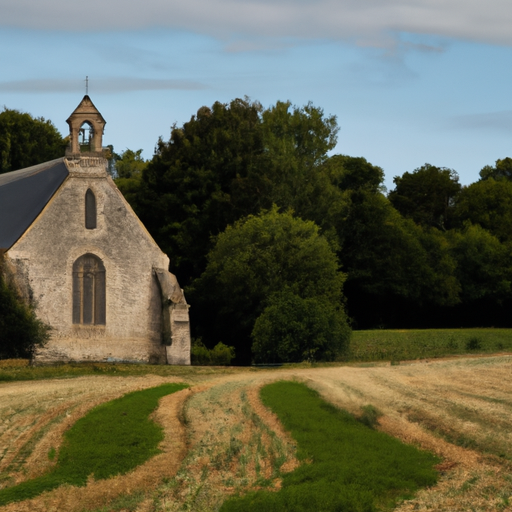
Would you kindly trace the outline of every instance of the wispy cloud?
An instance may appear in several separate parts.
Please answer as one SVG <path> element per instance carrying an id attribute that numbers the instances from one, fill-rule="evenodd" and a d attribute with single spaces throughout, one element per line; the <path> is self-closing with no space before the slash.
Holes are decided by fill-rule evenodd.
<path id="1" fill-rule="evenodd" d="M 0 26 L 48 30 L 89 31 L 131 30 L 152 27 L 164 27 L 187 30 L 233 40 L 234 35 L 253 37 L 323 38 L 339 40 L 354 39 L 363 44 L 380 45 L 384 39 L 394 38 L 400 33 L 422 34 L 512 46 L 512 1 L 504 0 L 373 0 L 189 0 L 185 3 L 181 0 L 120 0 L 76 2 L 67 0 L 0 0 Z"/>
<path id="2" fill-rule="evenodd" d="M 194 81 L 166 79 L 149 79 L 126 77 L 102 78 L 96 79 L 90 76 L 90 90 L 96 93 L 114 93 L 140 91 L 161 90 L 192 90 L 207 89 L 205 85 Z M 80 80 L 64 79 L 29 79 L 23 80 L 0 82 L 0 92 L 35 93 L 63 93 L 70 92 L 75 93 L 84 91 L 84 82 Z"/>
<path id="3" fill-rule="evenodd" d="M 451 118 L 448 122 L 448 127 L 450 128 L 472 130 L 480 130 L 484 129 L 502 132 L 512 133 L 512 110 L 505 110 L 503 111 L 456 116 Z"/>
<path id="4" fill-rule="evenodd" d="M 294 46 L 299 42 L 296 38 L 292 41 L 288 41 L 283 38 L 277 38 L 273 37 L 271 38 L 239 37 L 224 45 L 224 51 L 230 53 L 257 52 L 280 51 Z"/>
<path id="5" fill-rule="evenodd" d="M 405 50 L 412 49 L 424 53 L 443 53 L 446 49 L 444 45 L 436 45 L 421 43 L 415 43 L 408 41 L 400 42 L 400 46 Z"/>
<path id="6" fill-rule="evenodd" d="M 137 65 L 149 69 L 162 71 L 169 68 L 168 62 L 163 61 L 160 51 L 154 49 L 150 50 L 138 47 L 134 45 L 128 45 L 110 44 L 106 47 L 98 44 L 95 48 L 95 52 L 97 56 L 108 62 L 115 62 L 118 64 L 127 64 L 132 66 Z"/>

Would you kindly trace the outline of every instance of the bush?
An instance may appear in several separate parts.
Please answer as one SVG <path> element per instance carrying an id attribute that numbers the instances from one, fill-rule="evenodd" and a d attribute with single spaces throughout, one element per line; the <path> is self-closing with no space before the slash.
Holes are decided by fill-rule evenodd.
<path id="1" fill-rule="evenodd" d="M 210 365 L 210 352 L 203 343 L 199 340 L 193 340 L 191 348 L 191 365 Z"/>
<path id="2" fill-rule="evenodd" d="M 194 304 L 194 314 L 202 319 L 203 330 L 198 332 L 210 347 L 220 339 L 235 346 L 238 364 L 250 364 L 254 356 L 251 350 L 252 336 L 256 321 L 267 307 L 272 296 L 286 290 L 306 300 L 317 299 L 333 305 L 331 309 L 341 310 L 343 306 L 342 286 L 346 276 L 340 272 L 336 255 L 326 238 L 321 235 L 318 227 L 313 222 L 294 217 L 292 212 L 280 213 L 276 206 L 269 211 L 263 211 L 258 215 L 241 219 L 218 236 L 214 248 L 209 252 L 207 269 L 187 291 L 187 295 Z"/>
<path id="3" fill-rule="evenodd" d="M 229 365 L 235 356 L 235 351 L 234 347 L 228 346 L 220 342 L 210 351 L 211 363 L 214 365 Z"/>
<path id="4" fill-rule="evenodd" d="M 221 342 L 218 343 L 213 349 L 209 349 L 199 340 L 195 340 L 192 345 L 191 350 L 191 361 L 193 365 L 209 365 L 228 366 L 235 357 L 235 351 L 234 347 L 228 346 Z"/>
<path id="5" fill-rule="evenodd" d="M 32 358 L 35 351 L 38 347 L 43 347 L 49 337 L 50 327 L 37 318 L 33 307 L 26 305 L 19 296 L 14 287 L 8 284 L 2 273 L 2 262 L 0 259 L 0 359 L 19 358 Z"/>
<path id="6" fill-rule="evenodd" d="M 260 363 L 269 363 L 315 361 L 323 360 L 332 361 L 347 350 L 351 333 L 344 311 L 336 308 L 328 301 L 321 297 L 303 298 L 289 291 L 285 291 L 274 295 L 269 300 L 269 304 L 256 321 L 252 334 L 253 342 L 252 351 L 255 362 Z"/>
<path id="7" fill-rule="evenodd" d="M 472 351 L 477 350 L 481 350 L 482 346 L 481 341 L 478 337 L 472 336 L 474 337 L 469 338 L 466 343 L 466 350 Z"/>

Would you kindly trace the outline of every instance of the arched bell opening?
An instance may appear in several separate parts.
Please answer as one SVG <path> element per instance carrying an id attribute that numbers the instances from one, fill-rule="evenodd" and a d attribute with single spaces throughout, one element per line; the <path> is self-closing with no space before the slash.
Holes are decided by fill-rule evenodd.
<path id="1" fill-rule="evenodd" d="M 70 145 L 66 153 L 71 155 L 84 154 L 102 154 L 102 143 L 105 121 L 88 96 L 86 95 L 75 110 L 67 120 L 70 130 Z"/>
<path id="2" fill-rule="evenodd" d="M 94 150 L 94 146 L 93 142 L 94 136 L 94 129 L 92 125 L 89 121 L 85 121 L 81 126 L 79 130 L 79 142 L 80 152 L 90 152 Z"/>

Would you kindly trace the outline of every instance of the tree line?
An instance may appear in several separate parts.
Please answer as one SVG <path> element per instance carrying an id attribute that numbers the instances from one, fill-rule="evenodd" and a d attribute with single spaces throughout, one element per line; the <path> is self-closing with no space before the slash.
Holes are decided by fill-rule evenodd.
<path id="1" fill-rule="evenodd" d="M 350 329 L 509 326 L 512 303 L 512 158 L 503 158 L 481 169 L 479 181 L 462 187 L 456 171 L 427 164 L 394 178 L 394 188 L 388 192 L 383 187 L 384 171 L 364 158 L 334 154 L 338 129 L 336 119 L 310 103 L 300 107 L 282 101 L 268 108 L 246 98 L 201 108 L 183 126 L 172 125 L 169 141 L 159 140 L 153 157 L 146 162 L 138 150 L 114 154 L 111 161 L 118 186 L 158 244 L 171 257 L 171 271 L 176 274 L 191 306 L 192 335 L 210 348 L 220 341 L 235 348 L 238 363 L 337 358 L 347 345 Z M 2 117 L 0 113 L 0 156 L 6 161 Z"/>

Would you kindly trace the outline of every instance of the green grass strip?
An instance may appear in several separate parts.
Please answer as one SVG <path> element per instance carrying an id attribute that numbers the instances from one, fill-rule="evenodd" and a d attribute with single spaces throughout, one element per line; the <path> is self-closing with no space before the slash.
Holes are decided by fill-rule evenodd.
<path id="1" fill-rule="evenodd" d="M 442 357 L 452 355 L 490 354 L 503 351 L 512 352 L 512 329 L 496 328 L 476 329 L 473 329 L 438 329 L 380 330 L 353 331 L 350 346 L 350 354 L 345 358 L 349 361 L 397 361 Z"/>
<path id="2" fill-rule="evenodd" d="M 345 411 L 338 409 L 322 400 L 315 391 L 302 384 L 294 382 L 278 382 L 262 388 L 261 397 L 264 403 L 274 411 L 298 444 L 297 456 L 304 464 L 294 471 L 283 476 L 283 485 L 279 492 L 259 491 L 227 500 L 221 508 L 221 512 L 287 512 L 341 512 L 372 512 L 378 510 L 392 510 L 399 498 L 409 497 L 420 487 L 434 485 L 438 473 L 432 468 L 440 460 L 432 454 L 402 443 L 396 439 L 367 427 Z"/>
<path id="3" fill-rule="evenodd" d="M 41 493 L 55 488 L 63 484 L 81 486 L 85 485 L 89 476 L 93 474 L 95 479 L 106 479 L 113 476 L 126 473 L 158 453 L 158 445 L 163 439 L 163 428 L 148 418 L 158 405 L 159 398 L 186 388 L 187 384 L 165 384 L 160 386 L 130 393 L 94 408 L 84 417 L 78 420 L 64 435 L 64 441 L 59 453 L 58 462 L 54 470 L 47 474 L 12 487 L 0 490 L 0 506 L 12 502 L 33 498 Z"/>
<path id="4" fill-rule="evenodd" d="M 151 374 L 166 377 L 178 377 L 186 381 L 197 377 L 202 378 L 213 375 L 237 373 L 239 370 L 227 367 L 220 368 L 167 365 L 134 364 L 126 363 L 106 362 L 70 363 L 56 364 L 52 366 L 30 366 L 29 360 L 0 360 L 0 382 L 9 382 L 27 380 L 38 380 L 54 378 L 58 379 L 65 378 L 74 378 L 89 375 L 124 377 L 138 376 Z"/>

